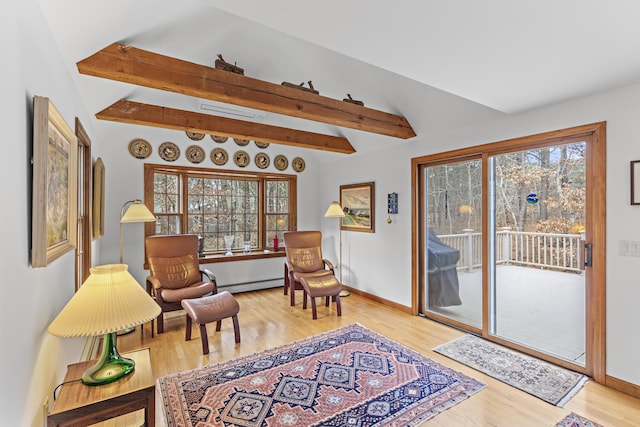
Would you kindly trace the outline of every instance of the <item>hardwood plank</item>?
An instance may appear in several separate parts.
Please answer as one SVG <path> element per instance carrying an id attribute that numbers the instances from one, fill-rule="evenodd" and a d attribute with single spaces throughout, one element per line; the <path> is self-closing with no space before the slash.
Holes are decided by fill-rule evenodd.
<path id="1" fill-rule="evenodd" d="M 417 135 L 404 117 L 288 87 L 170 57 L 118 43 L 114 43 L 76 64 L 80 73 L 133 84 L 266 111 L 404 139 L 412 138 Z"/>
<path id="2" fill-rule="evenodd" d="M 125 100 L 120 100 L 95 115 L 98 119 L 133 124 L 219 135 L 223 135 L 231 137 L 320 150 L 346 154 L 350 154 L 356 151 L 346 138 L 255 123 L 234 119 L 199 113 Z"/>
<path id="3" fill-rule="evenodd" d="M 165 317 L 165 333 L 151 337 L 150 324 L 145 325 L 144 330 L 118 337 L 118 350 L 123 352 L 146 347 L 150 347 L 153 372 L 157 377 L 250 354 L 353 323 L 358 323 L 445 365 L 485 383 L 487 387 L 475 395 L 429 420 L 425 425 L 434 426 L 552 426 L 573 411 L 604 425 L 620 427 L 632 427 L 640 417 L 640 400 L 591 381 L 563 408 L 556 407 L 432 351 L 433 347 L 463 335 L 464 332 L 424 318 L 407 313 L 408 308 L 401 310 L 353 293 L 349 297 L 341 298 L 343 316 L 337 318 L 334 304 L 329 307 L 318 304 L 318 320 L 312 321 L 310 309 L 302 310 L 301 292 L 296 296 L 297 304 L 291 307 L 281 288 L 234 294 L 240 305 L 239 320 L 242 337 L 241 343 L 235 344 L 231 319 L 223 320 L 221 332 L 216 333 L 214 324 L 208 326 L 210 354 L 203 356 L 198 331 L 194 328 L 191 342 L 184 341 L 185 318 L 183 312 L 168 313 Z M 162 405 L 157 405 L 156 421 L 160 427 L 163 423 Z"/>

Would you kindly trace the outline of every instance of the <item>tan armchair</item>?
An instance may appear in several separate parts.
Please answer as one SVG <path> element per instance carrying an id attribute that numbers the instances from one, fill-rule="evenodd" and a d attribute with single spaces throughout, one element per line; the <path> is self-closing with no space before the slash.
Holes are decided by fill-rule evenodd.
<path id="1" fill-rule="evenodd" d="M 321 241 L 322 236 L 320 231 L 293 231 L 284 233 L 284 237 L 286 254 L 284 288 L 285 296 L 290 290 L 290 306 L 295 305 L 295 290 L 305 290 L 301 282 L 301 278 L 314 280 L 334 276 L 334 265 L 328 260 L 322 258 Z M 306 293 L 304 303 L 306 304 Z"/>
<path id="2" fill-rule="evenodd" d="M 163 313 L 173 311 L 182 310 L 181 300 L 198 298 L 211 294 L 217 294 L 217 285 L 215 277 L 210 271 L 200 268 L 198 257 L 198 236 L 190 234 L 182 234 L 180 235 L 166 235 L 150 236 L 145 239 L 145 248 L 150 274 L 147 278 L 147 287 L 152 296 L 161 308 L 161 312 L 158 317 L 157 332 L 161 334 L 164 330 Z"/>

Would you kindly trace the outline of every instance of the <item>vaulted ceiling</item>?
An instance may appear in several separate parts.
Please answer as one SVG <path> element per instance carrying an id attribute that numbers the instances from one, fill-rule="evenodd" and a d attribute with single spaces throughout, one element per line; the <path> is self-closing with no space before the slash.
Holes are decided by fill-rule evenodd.
<path id="1" fill-rule="evenodd" d="M 75 64 L 116 42 L 213 68 L 217 54 L 245 69 L 245 76 L 280 85 L 284 81 L 296 83 L 312 81 L 321 96 L 341 100 L 349 94 L 369 108 L 406 118 L 417 134 L 466 125 L 640 82 L 640 2 L 633 0 L 544 0 L 525 2 L 506 0 L 410 0 L 393 2 L 377 0 L 327 0 L 320 2 L 238 0 L 115 0 L 108 2 L 89 2 L 82 0 L 41 0 L 41 5 L 48 25 L 89 113 L 97 114 L 120 99 L 204 114 L 215 114 L 230 105 L 180 93 L 82 74 Z M 358 153 L 411 142 L 413 138 L 404 139 L 272 112 L 243 110 L 241 120 L 347 139 Z M 96 126 L 107 131 L 110 122 L 96 121 Z"/>

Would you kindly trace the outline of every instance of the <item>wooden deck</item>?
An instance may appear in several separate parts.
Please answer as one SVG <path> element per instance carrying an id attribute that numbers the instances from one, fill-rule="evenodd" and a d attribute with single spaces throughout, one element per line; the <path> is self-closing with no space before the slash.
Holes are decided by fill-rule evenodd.
<path id="1" fill-rule="evenodd" d="M 580 274 L 513 266 L 496 266 L 496 335 L 570 361 L 584 365 L 585 339 L 585 294 L 584 276 Z M 482 325 L 481 311 L 482 305 L 481 272 L 478 268 L 472 272 L 459 271 L 460 295 L 463 302 L 462 306 L 432 307 L 431 311 L 477 327 Z"/>

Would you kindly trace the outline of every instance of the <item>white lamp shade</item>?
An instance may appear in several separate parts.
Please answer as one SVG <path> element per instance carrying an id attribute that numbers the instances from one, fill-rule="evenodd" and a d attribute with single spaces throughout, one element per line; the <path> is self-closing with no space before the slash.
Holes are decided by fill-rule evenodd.
<path id="1" fill-rule="evenodd" d="M 334 201 L 333 201 L 326 211 L 324 216 L 327 217 L 343 217 L 345 216 L 342 208 L 339 203 L 340 202 Z"/>
<path id="2" fill-rule="evenodd" d="M 122 216 L 120 223 L 139 222 L 150 222 L 155 221 L 155 217 L 146 206 L 145 204 L 140 201 L 136 201 L 130 205 Z"/>
<path id="3" fill-rule="evenodd" d="M 84 283 L 50 325 L 48 331 L 53 335 L 61 337 L 72 337 L 95 336 L 119 331 L 139 325 L 156 318 L 162 312 L 159 306 L 145 291 L 142 287 L 127 270 L 128 266 L 124 264 L 111 264 L 90 268 L 91 274 Z"/>

